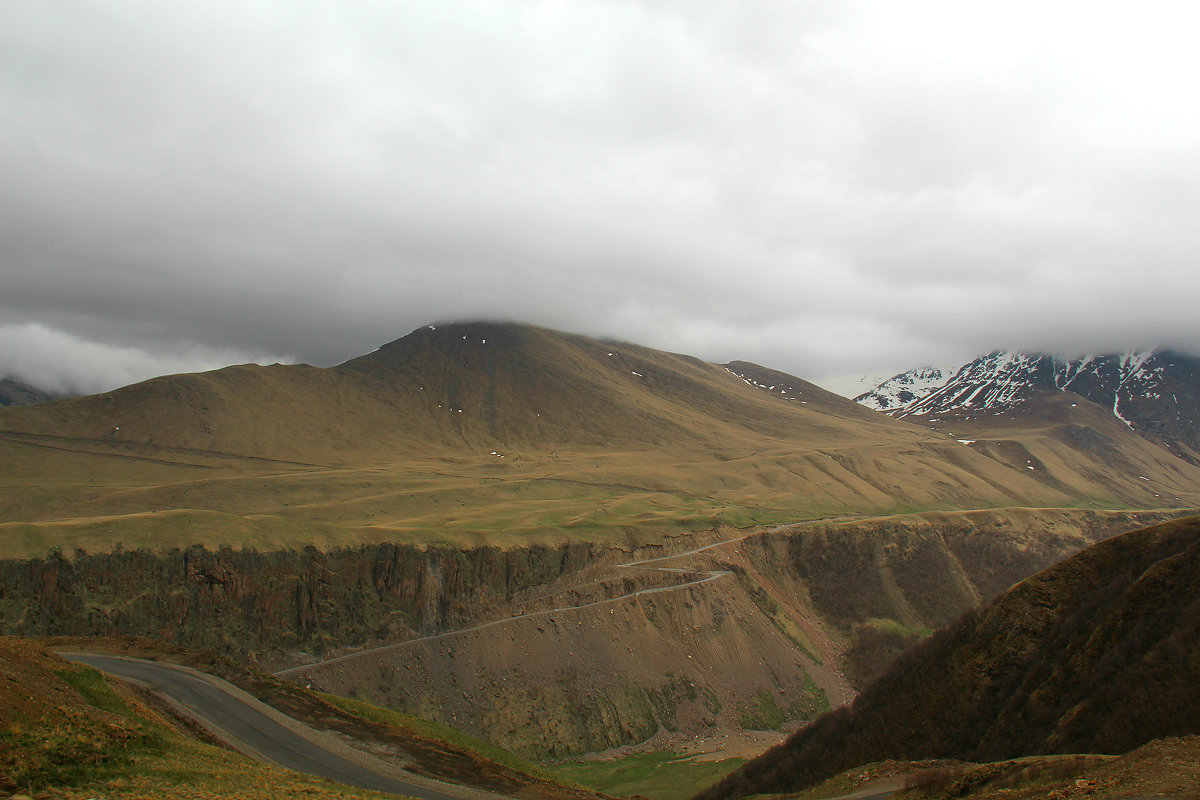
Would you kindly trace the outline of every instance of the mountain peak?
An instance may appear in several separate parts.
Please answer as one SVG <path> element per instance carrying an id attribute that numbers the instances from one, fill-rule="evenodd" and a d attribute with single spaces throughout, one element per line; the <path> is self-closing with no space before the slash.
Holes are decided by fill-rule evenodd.
<path id="1" fill-rule="evenodd" d="M 1064 358 L 1044 354 L 997 350 L 952 370 L 917 369 L 896 376 L 854 399 L 860 403 L 898 418 L 921 419 L 967 414 L 995 415 L 1013 411 L 1046 391 L 1068 391 L 1109 410 L 1130 429 L 1195 462 L 1200 451 L 1200 414 L 1196 410 L 1200 395 L 1200 359 L 1164 349 Z"/>
<path id="2" fill-rule="evenodd" d="M 959 368 L 955 366 L 926 366 L 895 375 L 881 382 L 869 391 L 854 397 L 855 401 L 872 409 L 889 413 L 902 409 L 934 390 L 943 386 L 954 376 Z"/>
<path id="3" fill-rule="evenodd" d="M 0 376 L 0 406 L 18 406 L 35 404 L 66 396 L 60 393 L 50 392 L 11 376 Z"/>

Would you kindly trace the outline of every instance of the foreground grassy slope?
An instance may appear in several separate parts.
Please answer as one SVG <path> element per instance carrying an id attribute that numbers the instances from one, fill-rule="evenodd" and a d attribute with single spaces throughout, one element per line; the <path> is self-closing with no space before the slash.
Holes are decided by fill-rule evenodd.
<path id="1" fill-rule="evenodd" d="M 381 797 L 376 793 L 344 786 L 252 762 L 235 752 L 199 742 L 178 721 L 122 684 L 85 665 L 65 661 L 47 649 L 48 643 L 0 637 L 0 707 L 6 727 L 0 731 L 0 774 L 9 780 L 0 790 L 89 792 L 108 797 L 232 797 L 265 798 L 319 795 L 329 797 Z M 322 695 L 201 652 L 182 650 L 146 641 L 103 639 L 58 639 L 53 645 L 182 663 L 222 677 L 276 709 L 316 729 L 327 731 L 416 774 L 527 800 L 594 800 L 595 794 L 563 782 L 511 754 L 446 727 L 362 703 Z"/>
<path id="2" fill-rule="evenodd" d="M 699 796 L 713 799 L 798 790 L 851 766 L 886 759 L 953 758 L 968 761 L 987 761 L 1041 753 L 1124 753 L 1154 738 L 1200 733 L 1200 518 L 1192 517 L 1109 539 L 1019 584 L 992 605 L 967 617 L 905 656 L 860 695 L 852 707 L 833 712 Z"/>
<path id="3" fill-rule="evenodd" d="M 336 785 L 327 781 L 255 763 L 237 753 L 192 739 L 123 685 L 84 665 L 70 664 L 27 641 L 0 638 L 0 717 L 5 721 L 0 733 L 0 791 L 47 793 L 39 796 L 102 796 L 108 798 L 246 798 L 250 800 L 319 796 L 330 797 L 379 798 L 387 795 Z"/>
<path id="4" fill-rule="evenodd" d="M 1200 505 L 1200 470 L 1163 453 L 1130 450 L 1151 446 L 1129 432 L 1108 436 L 1123 459 L 1114 471 L 1107 451 L 1091 452 L 1086 441 L 1064 444 L 1035 471 L 1003 449 L 966 446 L 941 432 L 893 420 L 795 378 L 755 367 L 752 374 L 788 385 L 784 394 L 690 357 L 518 325 L 481 323 L 424 328 L 338 368 L 237 366 L 208 373 L 163 377 L 101 395 L 0 411 L 0 556 L 38 555 L 53 547 L 103 552 L 113 547 L 166 549 L 191 545 L 276 547 L 353 545 L 383 541 L 508 544 L 568 538 L 615 542 L 723 523 L 741 527 L 833 515 L 1025 505 L 1137 508 Z"/>

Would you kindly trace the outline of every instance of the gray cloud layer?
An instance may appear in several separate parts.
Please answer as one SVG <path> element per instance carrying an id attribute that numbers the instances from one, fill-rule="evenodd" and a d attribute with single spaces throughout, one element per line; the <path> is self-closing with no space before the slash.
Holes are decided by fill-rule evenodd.
<path id="1" fill-rule="evenodd" d="M 703 9 L 686 2 L 315 3 L 19 3 L 6 8 L 0 43 L 0 370 L 95 389 L 155 374 L 252 359 L 337 363 L 434 319 L 500 317 L 632 340 L 714 359 L 746 358 L 837 385 L 846 374 L 895 370 L 1003 347 L 1079 352 L 1162 344 L 1197 350 L 1200 246 L 1192 228 L 1200 198 L 1200 112 L 1189 98 L 1200 60 L 1189 38 L 1197 22 L 1178 3 L 971 5 L 951 2 L 742 3 Z"/>

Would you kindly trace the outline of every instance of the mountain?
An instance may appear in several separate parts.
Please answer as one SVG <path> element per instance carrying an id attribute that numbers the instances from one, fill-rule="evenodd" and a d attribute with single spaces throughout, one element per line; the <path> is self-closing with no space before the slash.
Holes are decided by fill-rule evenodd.
<path id="1" fill-rule="evenodd" d="M 393 541 L 530 541 L 530 537 L 606 539 L 642 532 L 786 522 L 828 515 L 1012 506 L 1162 507 L 1200 505 L 1200 471 L 1124 430 L 1107 430 L 1097 447 L 1091 434 L 1015 447 L 966 446 L 941 432 L 876 413 L 796 377 L 737 361 L 725 367 L 690 357 L 511 323 L 428 325 L 369 354 L 331 368 L 241 365 L 204 373 L 161 377 L 107 393 L 0 411 L 0 527 L 14 532 L 3 544 L 9 555 L 42 552 L 50 546 L 106 551 L 116 544 L 161 548 L 203 542 L 248 546 Z"/>
<path id="2" fill-rule="evenodd" d="M 1039 391 L 1068 392 L 1110 410 L 1113 416 L 1133 431 L 1193 463 L 1200 462 L 1200 359 L 1168 349 L 1148 352 L 1064 359 L 1048 355 L 996 351 L 951 371 L 923 369 L 897 375 L 855 399 L 862 404 L 900 418 L 932 420 L 949 416 L 959 419 L 974 415 L 990 416 L 1010 412 L 1039 396 Z"/>
<path id="3" fill-rule="evenodd" d="M 899 374 L 880 382 L 868 391 L 855 397 L 855 401 L 869 408 L 891 414 L 900 411 L 935 390 L 944 386 L 954 375 L 958 368 L 959 367 L 923 367 Z"/>
<path id="4" fill-rule="evenodd" d="M 31 384 L 19 380 L 14 377 L 0 377 L 0 406 L 21 406 L 45 402 L 65 395 L 43 390 Z"/>
<path id="5" fill-rule="evenodd" d="M 748 363 L 711 364 L 683 355 L 510 323 L 432 324 L 337 367 L 243 365 L 200 374 L 166 376 L 104 394 L 0 411 L 0 633 L 134 635 L 199 646 L 285 670 L 297 681 L 427 715 L 532 756 L 590 752 L 651 740 L 667 749 L 681 737 L 736 735 L 805 722 L 854 695 L 845 677 L 864 682 L 913 640 L 1019 579 L 1102 537 L 1200 505 L 1200 470 L 1137 436 L 1104 409 L 1083 401 L 1047 406 L 1037 427 L 1027 423 L 980 442 L 883 415 L 789 375 Z"/>
<path id="6" fill-rule="evenodd" d="M 982 610 L 971 613 L 908 653 L 846 708 L 827 715 L 702 794 L 703 800 L 795 791 L 856 765 L 885 760 L 948 759 L 988 761 L 1047 753 L 1125 753 L 1155 738 L 1200 734 L 1200 518 L 1194 517 L 1136 531 L 1101 542 L 1019 584 Z"/>
<path id="7" fill-rule="evenodd" d="M 201 374 L 168 376 L 57 406 L 0 418 L 4 430 L 49 433 L 70 438 L 160 448 L 180 448 L 283 460 L 356 462 L 429 452 L 458 454 L 524 449 L 718 446 L 726 440 L 804 438 L 815 443 L 847 434 L 845 421 L 867 420 L 856 405 L 797 378 L 790 379 L 810 394 L 811 408 L 790 407 L 750 392 L 723 368 L 690 357 L 516 324 L 468 323 L 426 326 L 371 353 L 325 370 L 304 365 L 236 366 Z"/>

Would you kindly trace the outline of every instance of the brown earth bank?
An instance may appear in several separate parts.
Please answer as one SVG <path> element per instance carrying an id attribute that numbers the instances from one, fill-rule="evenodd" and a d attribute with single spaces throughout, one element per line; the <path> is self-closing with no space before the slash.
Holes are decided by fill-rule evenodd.
<path id="1" fill-rule="evenodd" d="M 1071 755 L 1023 758 L 984 764 L 956 764 L 916 770 L 905 775 L 906 797 L 923 800 L 950 800 L 955 797 L 970 800 L 1140 800 L 1151 798 L 1171 798 L 1185 800 L 1200 797 L 1200 736 L 1158 738 L 1122 756 L 1090 755 Z"/>
<path id="2" fill-rule="evenodd" d="M 707 800 L 800 790 L 853 765 L 889 759 L 954 759 L 979 762 L 1041 754 L 1126 753 L 1156 738 L 1191 735 L 1200 731 L 1200 517 L 1190 517 L 1108 539 L 1018 584 L 985 609 L 969 611 L 961 621 L 904 655 L 849 706 L 831 713 L 698 796 Z"/>

